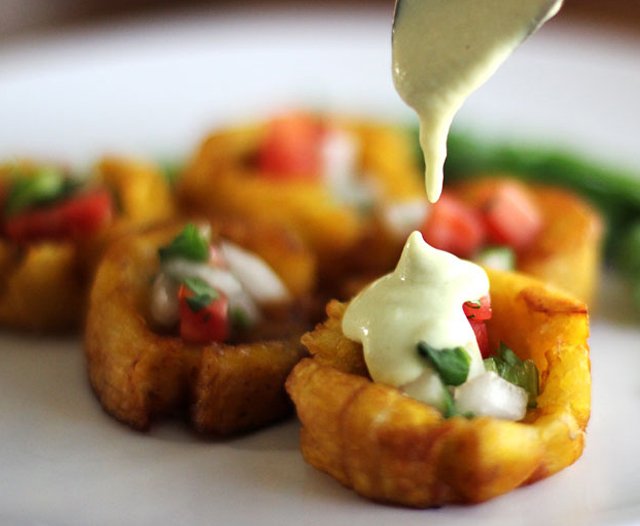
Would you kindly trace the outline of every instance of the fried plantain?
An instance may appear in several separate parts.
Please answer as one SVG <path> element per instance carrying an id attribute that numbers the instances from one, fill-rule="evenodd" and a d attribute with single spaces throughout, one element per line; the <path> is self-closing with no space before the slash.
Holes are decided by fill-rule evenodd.
<path id="1" fill-rule="evenodd" d="M 276 234 L 260 235 L 264 226 L 257 226 L 252 230 L 235 222 L 212 224 L 214 239 L 222 237 L 253 251 L 269 261 L 277 274 L 282 275 L 296 262 L 300 263 L 294 283 L 298 286 L 293 301 L 277 309 L 263 312 L 264 322 L 234 343 L 215 342 L 205 345 L 188 344 L 176 335 L 154 328 L 149 311 L 151 282 L 159 270 L 158 248 L 167 244 L 182 229 L 182 225 L 172 224 L 155 227 L 127 237 L 113 244 L 99 266 L 91 294 L 84 345 L 90 382 L 104 409 L 121 421 L 137 429 L 146 429 L 158 418 L 176 413 L 184 413 L 198 432 L 225 435 L 257 428 L 287 416 L 291 411 L 291 404 L 284 390 L 284 382 L 291 369 L 306 353 L 298 338 L 308 325 L 302 304 L 313 283 L 313 256 L 300 244 L 296 244 L 283 232 L 277 241 Z"/>
<path id="2" fill-rule="evenodd" d="M 593 301 L 600 276 L 604 227 L 600 214 L 590 205 L 578 196 L 564 189 L 528 184 L 513 180 L 511 184 L 517 185 L 533 198 L 542 218 L 542 229 L 531 244 L 516 254 L 516 269 L 562 289 L 577 298 L 589 304 Z M 505 179 L 494 176 L 481 176 L 475 179 L 456 184 L 450 188 L 472 206 L 482 201 L 482 195 Z"/>
<path id="3" fill-rule="evenodd" d="M 111 159 L 101 162 L 96 171 L 87 181 L 88 185 L 109 188 L 118 207 L 109 223 L 89 239 L 45 240 L 18 244 L 4 237 L 0 238 L 0 268 L 2 275 L 0 282 L 0 324 L 11 329 L 48 333 L 68 331 L 79 327 L 84 317 L 89 284 L 96 264 L 108 244 L 123 234 L 149 222 L 167 218 L 175 214 L 175 208 L 169 187 L 154 165 L 134 161 Z M 27 162 L 0 168 L 0 183 L 6 187 L 10 183 L 17 166 L 20 173 L 29 178 L 36 172 L 37 165 Z"/>
<path id="4" fill-rule="evenodd" d="M 314 356 L 296 365 L 287 381 L 287 389 L 295 404 L 301 423 L 301 449 L 305 460 L 363 496 L 383 502 L 423 508 L 455 503 L 475 503 L 485 501 L 518 487 L 548 477 L 574 462 L 582 453 L 590 410 L 590 365 L 587 339 L 589 330 L 587 307 L 551 287 L 522 275 L 489 271 L 493 316 L 488 323 L 491 344 L 495 349 L 502 340 L 523 359 L 533 359 L 541 373 L 541 390 L 535 409 L 530 409 L 522 422 L 511 422 L 485 417 L 466 418 L 459 416 L 445 419 L 440 412 L 403 394 L 400 390 L 384 384 L 372 382 L 368 376 L 360 345 L 347 339 L 341 332 L 341 320 L 347 305 L 333 301 L 327 306 L 328 320 L 301 339 Z"/>
<path id="5" fill-rule="evenodd" d="M 345 281 L 356 275 L 387 271 L 399 254 L 405 239 L 387 228 L 379 209 L 384 203 L 404 203 L 426 200 L 418 171 L 414 162 L 411 139 L 400 128 L 376 123 L 346 119 L 327 119 L 330 126 L 345 132 L 357 142 L 355 176 L 360 193 L 371 193 L 372 202 L 364 205 L 339 196 L 326 177 L 321 174 L 314 178 L 267 177 L 256 161 L 257 154 L 267 132 L 267 123 L 221 130 L 206 138 L 180 178 L 178 185 L 179 199 L 185 209 L 212 217 L 221 214 L 238 216 L 264 222 L 273 222 L 293 229 L 316 251 L 323 288 L 339 291 Z"/>

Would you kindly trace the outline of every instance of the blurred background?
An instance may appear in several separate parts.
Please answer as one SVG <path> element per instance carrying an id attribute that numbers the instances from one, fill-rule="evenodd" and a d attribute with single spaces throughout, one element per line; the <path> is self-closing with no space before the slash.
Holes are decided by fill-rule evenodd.
<path id="1" fill-rule="evenodd" d="M 253 4 L 262 7 L 268 4 L 288 5 L 293 6 L 312 2 L 308 0 L 254 0 L 244 1 L 230 0 L 225 3 L 219 1 L 189 0 L 1 0 L 0 5 L 0 39 L 10 39 L 35 33 L 108 20 L 164 14 L 200 8 L 208 8 L 223 5 L 228 8 L 235 4 L 244 6 Z M 609 26 L 614 25 L 623 30 L 640 30 L 640 0 L 566 0 L 562 18 L 565 23 L 590 23 Z M 360 4 L 364 8 L 371 4 L 390 4 L 393 0 L 314 0 L 313 4 Z"/>
<path id="2" fill-rule="evenodd" d="M 183 156 L 206 132 L 225 123 L 253 119 L 284 108 L 299 106 L 380 118 L 414 119 L 394 92 L 388 69 L 390 56 L 389 23 L 395 0 L 111 0 L 0 0 L 0 155 L 53 156 L 79 163 L 105 152 L 151 155 Z M 640 0 L 566 0 L 562 12 L 545 27 L 546 38 L 537 38 L 517 52 L 521 58 L 507 63 L 493 80 L 462 110 L 460 120 L 496 136 L 516 132 L 527 139 L 537 137 L 640 165 L 636 131 L 640 67 L 635 67 L 640 26 Z M 612 108 L 613 101 L 625 110 Z"/>

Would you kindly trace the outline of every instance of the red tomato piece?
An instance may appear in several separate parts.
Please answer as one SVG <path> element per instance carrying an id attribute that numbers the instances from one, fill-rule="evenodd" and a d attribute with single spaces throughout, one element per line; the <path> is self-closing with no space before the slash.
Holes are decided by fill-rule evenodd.
<path id="1" fill-rule="evenodd" d="M 220 342 L 227 340 L 230 336 L 229 313 L 229 305 L 227 296 L 220 291 L 216 291 L 219 297 L 196 312 L 187 302 L 186 299 L 195 296 L 194 292 L 183 283 L 179 289 L 180 336 L 186 342 L 200 344 L 210 343 L 215 341 Z"/>
<path id="2" fill-rule="evenodd" d="M 463 310 L 467 318 L 477 321 L 482 321 L 490 319 L 492 314 L 491 308 L 490 297 L 486 295 L 476 302 L 465 302 L 463 305 Z"/>
<path id="3" fill-rule="evenodd" d="M 485 322 L 473 319 L 469 319 L 469 322 L 473 330 L 483 359 L 489 357 L 491 353 L 490 352 L 488 334 L 487 328 Z"/>
<path id="4" fill-rule="evenodd" d="M 498 184 L 495 189 L 482 208 L 482 214 L 486 227 L 489 240 L 495 244 L 507 245 L 517 250 L 524 248 L 534 240 L 541 230 L 543 225 L 543 220 L 534 200 L 524 187 L 513 181 L 505 181 Z"/>
<path id="5" fill-rule="evenodd" d="M 470 257 L 483 243 L 485 235 L 482 219 L 478 212 L 455 197 L 445 191 L 437 202 L 432 205 L 430 212 L 421 228 L 422 234 L 426 242 L 436 248 L 450 252 L 460 257 Z"/>
<path id="6" fill-rule="evenodd" d="M 276 180 L 314 180 L 319 178 L 321 174 L 321 155 L 323 130 L 319 122 L 311 116 L 301 113 L 293 113 L 274 119 L 268 124 L 266 132 L 258 153 L 258 165 L 264 176 Z"/>
<path id="7" fill-rule="evenodd" d="M 74 196 L 60 203 L 47 207 L 22 212 L 8 218 L 5 223 L 5 232 L 8 238 L 18 242 L 25 242 L 44 239 L 58 240 L 83 239 L 96 233 L 111 220 L 113 213 L 112 197 L 106 190 Z"/>

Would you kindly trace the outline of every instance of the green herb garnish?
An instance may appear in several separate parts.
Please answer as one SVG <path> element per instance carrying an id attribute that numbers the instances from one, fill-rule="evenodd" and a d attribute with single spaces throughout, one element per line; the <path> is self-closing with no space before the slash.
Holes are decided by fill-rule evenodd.
<path id="1" fill-rule="evenodd" d="M 206 262 L 209 258 L 209 242 L 193 223 L 188 223 L 183 230 L 167 247 L 161 247 L 158 251 L 161 263 L 173 258 L 182 258 L 198 262 Z"/>
<path id="2" fill-rule="evenodd" d="M 60 198 L 68 191 L 64 175 L 60 170 L 52 167 L 43 167 L 31 177 L 19 175 L 12 184 L 4 207 L 4 212 L 6 216 L 10 216 L 34 206 L 45 204 Z"/>
<path id="3" fill-rule="evenodd" d="M 458 410 L 455 401 L 447 388 L 443 385 L 444 395 L 444 407 L 442 412 L 445 419 L 447 419 L 456 416 L 461 416 L 468 419 L 474 418 L 475 414 L 472 412 L 465 412 L 463 413 Z"/>
<path id="4" fill-rule="evenodd" d="M 250 329 L 252 324 L 249 316 L 243 308 L 235 306 L 237 307 L 232 308 L 230 312 L 233 326 L 240 331 L 244 331 Z"/>
<path id="5" fill-rule="evenodd" d="M 427 359 L 439 375 L 444 384 L 456 386 L 462 384 L 468 376 L 470 363 L 470 358 L 466 351 L 461 347 L 440 349 L 435 349 L 425 342 L 418 342 L 418 351 L 420 355 Z"/>
<path id="6" fill-rule="evenodd" d="M 452 396 L 448 390 L 445 386 L 443 386 L 444 396 L 444 407 L 442 411 L 443 415 L 445 419 L 451 418 L 457 414 L 455 407 L 455 403 Z"/>
<path id="7" fill-rule="evenodd" d="M 496 355 L 484 360 L 485 369 L 489 371 L 493 371 L 506 380 L 513 384 L 523 388 L 528 394 L 528 408 L 535 408 L 537 404 L 536 400 L 539 393 L 539 374 L 535 363 L 531 360 L 522 360 L 505 344 L 502 341 Z"/>
<path id="8" fill-rule="evenodd" d="M 189 307 L 193 312 L 199 312 L 210 305 L 214 301 L 220 298 L 219 293 L 205 281 L 199 278 L 186 278 L 184 281 L 185 286 L 194 293 L 194 296 L 185 298 L 185 301 Z"/>

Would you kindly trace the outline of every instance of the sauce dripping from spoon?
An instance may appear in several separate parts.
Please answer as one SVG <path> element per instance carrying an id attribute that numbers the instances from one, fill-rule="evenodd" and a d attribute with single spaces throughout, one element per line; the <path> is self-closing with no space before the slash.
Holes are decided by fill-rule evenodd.
<path id="1" fill-rule="evenodd" d="M 564 0 L 396 0 L 392 38 L 393 70 L 394 85 L 403 100 L 417 112 L 420 120 L 420 142 L 425 160 L 425 177 L 427 196 L 430 202 L 436 202 L 441 194 L 447 137 L 453 118 L 467 97 L 487 80 L 520 43 L 558 12 Z"/>

